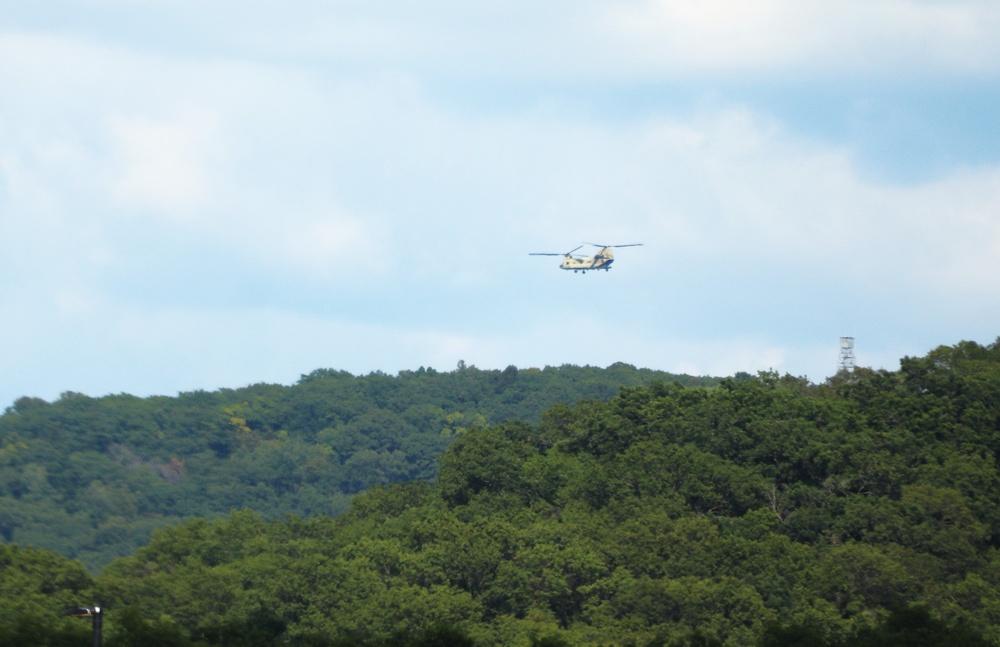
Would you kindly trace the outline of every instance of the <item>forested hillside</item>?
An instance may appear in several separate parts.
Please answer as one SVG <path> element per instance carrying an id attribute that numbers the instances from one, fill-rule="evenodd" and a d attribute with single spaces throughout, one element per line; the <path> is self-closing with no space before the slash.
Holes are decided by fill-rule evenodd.
<path id="1" fill-rule="evenodd" d="M 423 369 L 392 376 L 376 373 L 361 377 L 334 370 L 316 370 L 292 386 L 261 384 L 244 388 L 146 398 L 122 395 L 95 398 L 68 392 L 52 403 L 28 396 L 17 400 L 0 419 L 0 540 L 48 548 L 79 559 L 93 569 L 148 542 L 151 530 L 190 517 L 216 517 L 240 509 L 252 509 L 266 518 L 341 514 L 354 494 L 376 485 L 435 478 L 439 454 L 465 429 L 511 419 L 537 421 L 544 410 L 554 404 L 613 398 L 620 388 L 666 379 L 704 385 L 718 382 L 712 379 L 680 376 L 619 364 L 606 368 L 568 366 L 530 369 L 481 370 L 461 364 L 452 373 Z"/>
<path id="2" fill-rule="evenodd" d="M 610 400 L 551 406 L 537 423 L 514 420 L 465 431 L 445 451 L 437 481 L 382 486 L 358 496 L 341 517 L 271 520 L 244 511 L 215 522 L 196 520 L 158 531 L 148 546 L 110 565 L 92 581 L 69 561 L 48 553 L 8 547 L 0 592 L 9 601 L 1 636 L 44 635 L 38 625 L 71 599 L 97 600 L 107 608 L 108 646 L 133 644 L 210 645 L 713 645 L 742 646 L 1000 645 L 1000 377 L 1000 341 L 986 347 L 966 342 L 902 361 L 899 372 L 857 370 L 818 385 L 770 373 L 705 389 L 664 382 L 627 388 Z M 53 621 L 50 634 L 73 630 Z"/>

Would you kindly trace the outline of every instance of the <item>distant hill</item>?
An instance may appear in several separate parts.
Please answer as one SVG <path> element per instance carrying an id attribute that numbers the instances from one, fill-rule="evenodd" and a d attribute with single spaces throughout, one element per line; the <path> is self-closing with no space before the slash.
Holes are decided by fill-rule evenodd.
<path id="1" fill-rule="evenodd" d="M 448 373 L 422 368 L 392 376 L 381 373 L 359 376 L 328 369 L 314 371 L 291 386 L 259 384 L 244 388 L 183 393 L 176 397 L 140 398 L 124 394 L 95 398 L 67 391 L 54 403 L 30 397 L 19 398 L 0 418 L 0 539 L 51 549 L 95 568 L 146 543 L 153 529 L 191 517 L 215 517 L 248 508 L 268 518 L 341 514 L 354 495 L 375 485 L 436 478 L 439 455 L 467 429 L 514 419 L 538 422 L 543 411 L 554 405 L 610 399 L 622 388 L 664 381 L 694 386 L 716 385 L 719 379 L 674 375 L 619 363 L 606 368 L 571 366 L 526 369 L 482 370 L 462 364 Z"/>
<path id="2" fill-rule="evenodd" d="M 246 510 L 216 520 L 194 519 L 157 531 L 148 545 L 90 577 L 78 564 L 50 552 L 0 545 L 0 597 L 8 601 L 0 620 L 0 644 L 67 644 L 79 627 L 55 618 L 71 599 L 92 600 L 109 610 L 106 621 L 110 647 L 117 645 L 289 645 L 370 647 L 448 645 L 471 647 L 606 646 L 666 647 L 884 647 L 890 645 L 998 647 L 1000 638 L 1000 340 L 988 346 L 965 342 L 901 361 L 899 372 L 858 368 L 817 385 L 772 372 L 726 380 L 708 389 L 658 381 L 621 389 L 615 397 L 552 405 L 534 423 L 514 419 L 458 432 L 441 458 L 437 479 L 378 486 L 356 496 L 343 515 L 269 520 Z"/>

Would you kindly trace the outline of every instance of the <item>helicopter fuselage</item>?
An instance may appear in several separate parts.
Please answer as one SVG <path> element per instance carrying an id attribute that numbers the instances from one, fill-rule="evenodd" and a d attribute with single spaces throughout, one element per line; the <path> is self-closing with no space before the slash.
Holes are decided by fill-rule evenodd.
<path id="1" fill-rule="evenodd" d="M 560 265 L 561 269 L 566 270 L 580 271 L 604 269 L 608 270 L 613 262 L 614 258 L 607 258 L 599 255 L 592 257 L 564 257 Z"/>

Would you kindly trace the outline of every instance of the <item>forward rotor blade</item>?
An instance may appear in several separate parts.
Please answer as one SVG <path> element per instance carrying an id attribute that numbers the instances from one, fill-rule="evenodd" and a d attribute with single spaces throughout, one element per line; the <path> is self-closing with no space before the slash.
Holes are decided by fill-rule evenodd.
<path id="1" fill-rule="evenodd" d="M 564 253 L 529 253 L 529 255 L 555 256 L 563 256 L 568 257 L 574 252 L 580 249 L 584 245 L 581 245 L 568 252 Z"/>

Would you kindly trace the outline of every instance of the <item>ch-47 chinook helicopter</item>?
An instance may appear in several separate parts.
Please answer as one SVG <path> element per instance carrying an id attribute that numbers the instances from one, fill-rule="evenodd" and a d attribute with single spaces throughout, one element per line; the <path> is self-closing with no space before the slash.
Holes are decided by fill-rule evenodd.
<path id="1" fill-rule="evenodd" d="M 562 254 L 558 253 L 532 253 L 528 255 L 555 256 L 562 256 L 561 269 L 584 273 L 588 270 L 609 270 L 614 260 L 612 248 L 623 247 L 641 246 L 643 244 L 604 245 L 589 243 L 584 243 L 574 249 Z M 573 256 L 573 253 L 585 245 L 589 245 L 600 248 L 594 256 Z"/>

